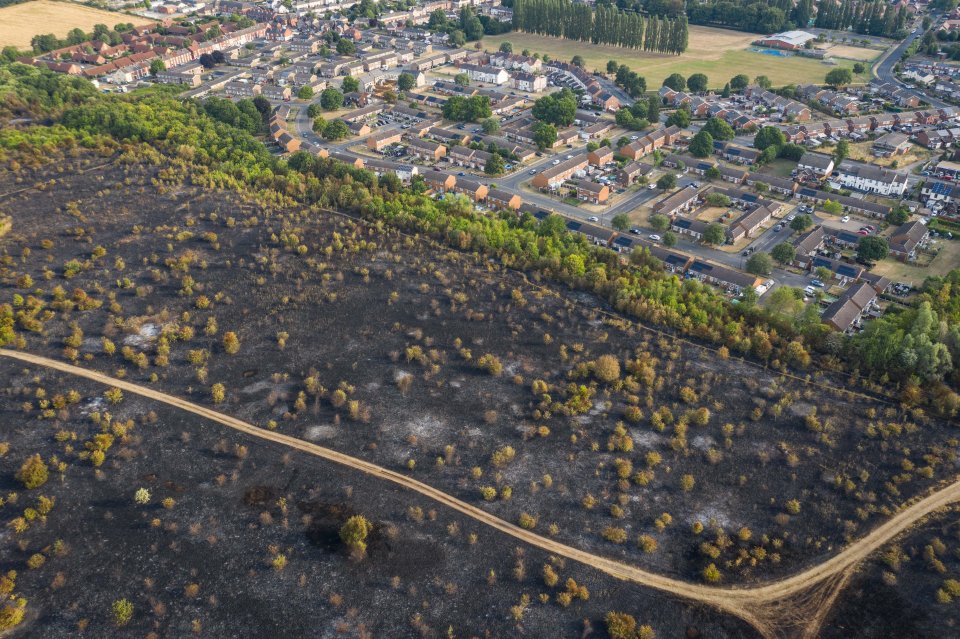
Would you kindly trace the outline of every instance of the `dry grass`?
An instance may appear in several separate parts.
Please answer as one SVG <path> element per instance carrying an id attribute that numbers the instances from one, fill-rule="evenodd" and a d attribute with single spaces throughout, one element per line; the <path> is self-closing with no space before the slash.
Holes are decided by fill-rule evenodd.
<path id="1" fill-rule="evenodd" d="M 34 0 L 25 3 L 10 6 L 0 9 L 0 46 L 14 46 L 22 49 L 29 48 L 32 36 L 52 33 L 62 39 L 72 28 L 79 28 L 87 32 L 91 31 L 95 24 L 102 23 L 110 27 L 122 22 L 129 22 L 138 25 L 151 22 L 145 18 L 93 8 L 69 2 L 59 2 L 52 0 Z"/>
<path id="2" fill-rule="evenodd" d="M 706 206 L 697 211 L 697 219 L 703 222 L 710 223 L 716 222 L 730 210 L 726 207 L 716 207 Z"/>
<path id="3" fill-rule="evenodd" d="M 877 49 L 838 44 L 830 45 L 831 44 L 821 45 L 816 46 L 827 49 L 831 55 L 837 58 L 841 58 L 865 62 L 872 62 L 883 52 Z"/>
<path id="4" fill-rule="evenodd" d="M 940 249 L 939 253 L 925 267 L 901 262 L 890 257 L 878 263 L 872 271 L 885 276 L 896 282 L 906 282 L 918 287 L 928 276 L 943 276 L 955 269 L 960 268 L 960 253 L 955 242 L 940 239 L 934 247 Z M 927 257 L 921 257 L 920 263 L 927 264 Z"/>
<path id="5" fill-rule="evenodd" d="M 915 145 L 904 155 L 902 155 L 880 158 L 873 156 L 871 151 L 873 143 L 868 141 L 852 144 L 850 146 L 850 153 L 849 157 L 852 159 L 866 161 L 880 166 L 889 167 L 896 161 L 897 167 L 902 168 L 913 164 L 917 162 L 928 160 L 931 155 L 930 151 L 922 147 Z"/>
<path id="6" fill-rule="evenodd" d="M 810 58 L 795 57 L 777 57 L 749 51 L 750 43 L 758 36 L 737 31 L 690 26 L 688 50 L 680 56 L 650 53 L 607 45 L 598 45 L 524 33 L 511 33 L 482 39 L 482 48 L 491 51 L 496 50 L 502 42 L 510 42 L 517 53 L 526 48 L 533 53 L 547 54 L 556 59 L 569 60 L 575 55 L 583 56 L 588 70 L 605 70 L 607 61 L 612 59 L 627 65 L 646 78 L 649 88 L 657 89 L 664 78 L 675 72 L 688 76 L 694 73 L 704 73 L 709 77 L 711 87 L 719 88 L 734 75 L 745 73 L 752 79 L 758 75 L 767 75 L 775 85 L 809 82 L 822 82 L 827 72 L 836 67 L 852 68 L 854 61 L 841 59 L 835 67 Z M 855 77 L 856 82 L 866 82 L 868 77 Z"/>

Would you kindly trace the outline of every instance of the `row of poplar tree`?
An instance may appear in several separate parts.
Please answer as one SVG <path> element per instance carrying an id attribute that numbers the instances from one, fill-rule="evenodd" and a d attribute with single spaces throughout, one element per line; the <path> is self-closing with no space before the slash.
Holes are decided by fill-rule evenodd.
<path id="1" fill-rule="evenodd" d="M 598 6 L 595 11 L 588 5 L 567 0 L 513 0 L 513 25 L 515 30 L 600 44 L 608 44 L 654 52 L 679 54 L 686 50 L 688 43 L 688 23 L 685 14 L 674 18 L 648 16 L 607 6 Z"/>

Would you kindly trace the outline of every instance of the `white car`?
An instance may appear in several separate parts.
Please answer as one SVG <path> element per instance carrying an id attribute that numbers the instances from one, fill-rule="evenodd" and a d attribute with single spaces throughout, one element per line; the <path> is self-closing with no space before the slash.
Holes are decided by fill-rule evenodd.
<path id="1" fill-rule="evenodd" d="M 588 216 L 588 221 L 593 222 L 599 222 L 599 218 L 596 216 L 590 216 L 589 218 Z"/>
<path id="2" fill-rule="evenodd" d="M 846 223 L 850 221 L 850 217 L 848 216 L 844 216 L 841 218 L 841 222 Z"/>
<path id="3" fill-rule="evenodd" d="M 630 138 L 631 141 L 635 141 L 639 139 L 639 136 L 635 135 L 630 136 Z"/>
<path id="4" fill-rule="evenodd" d="M 656 234 L 652 234 L 648 236 L 650 240 L 655 241 L 660 241 L 662 240 L 661 236 L 660 236 Z"/>

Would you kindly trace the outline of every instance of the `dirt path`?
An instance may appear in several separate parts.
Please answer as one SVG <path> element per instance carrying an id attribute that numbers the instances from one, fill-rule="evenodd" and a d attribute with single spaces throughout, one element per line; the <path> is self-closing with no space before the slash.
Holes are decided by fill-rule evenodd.
<path id="1" fill-rule="evenodd" d="M 501 532 L 550 553 L 583 563 L 614 577 L 712 606 L 748 621 L 767 637 L 792 636 L 814 637 L 831 605 L 857 565 L 874 552 L 930 514 L 960 499 L 960 479 L 907 506 L 890 519 L 834 556 L 793 576 L 756 586 L 742 587 L 707 586 L 657 574 L 560 543 L 514 525 L 429 485 L 402 474 L 360 459 L 283 434 L 267 430 L 180 398 L 104 374 L 32 354 L 0 349 L 0 356 L 67 373 L 167 404 L 219 423 L 250 436 L 269 441 L 319 457 L 394 483 L 416 492 Z"/>

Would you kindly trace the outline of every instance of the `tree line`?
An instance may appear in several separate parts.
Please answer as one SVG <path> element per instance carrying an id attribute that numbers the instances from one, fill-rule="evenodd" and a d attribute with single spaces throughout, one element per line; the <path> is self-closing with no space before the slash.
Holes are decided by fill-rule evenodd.
<path id="1" fill-rule="evenodd" d="M 908 15 L 905 6 L 897 7 L 888 3 L 847 0 L 840 2 L 833 0 L 822 0 L 819 4 L 815 24 L 819 28 L 841 30 L 851 29 L 858 34 L 899 38 L 904 36 Z"/>
<path id="2" fill-rule="evenodd" d="M 515 30 L 599 44 L 606 44 L 654 52 L 679 54 L 686 50 L 688 43 L 688 23 L 685 15 L 674 18 L 641 15 L 640 13 L 602 5 L 593 10 L 588 5 L 567 0 L 514 0 L 513 11 L 513 25 Z"/>

